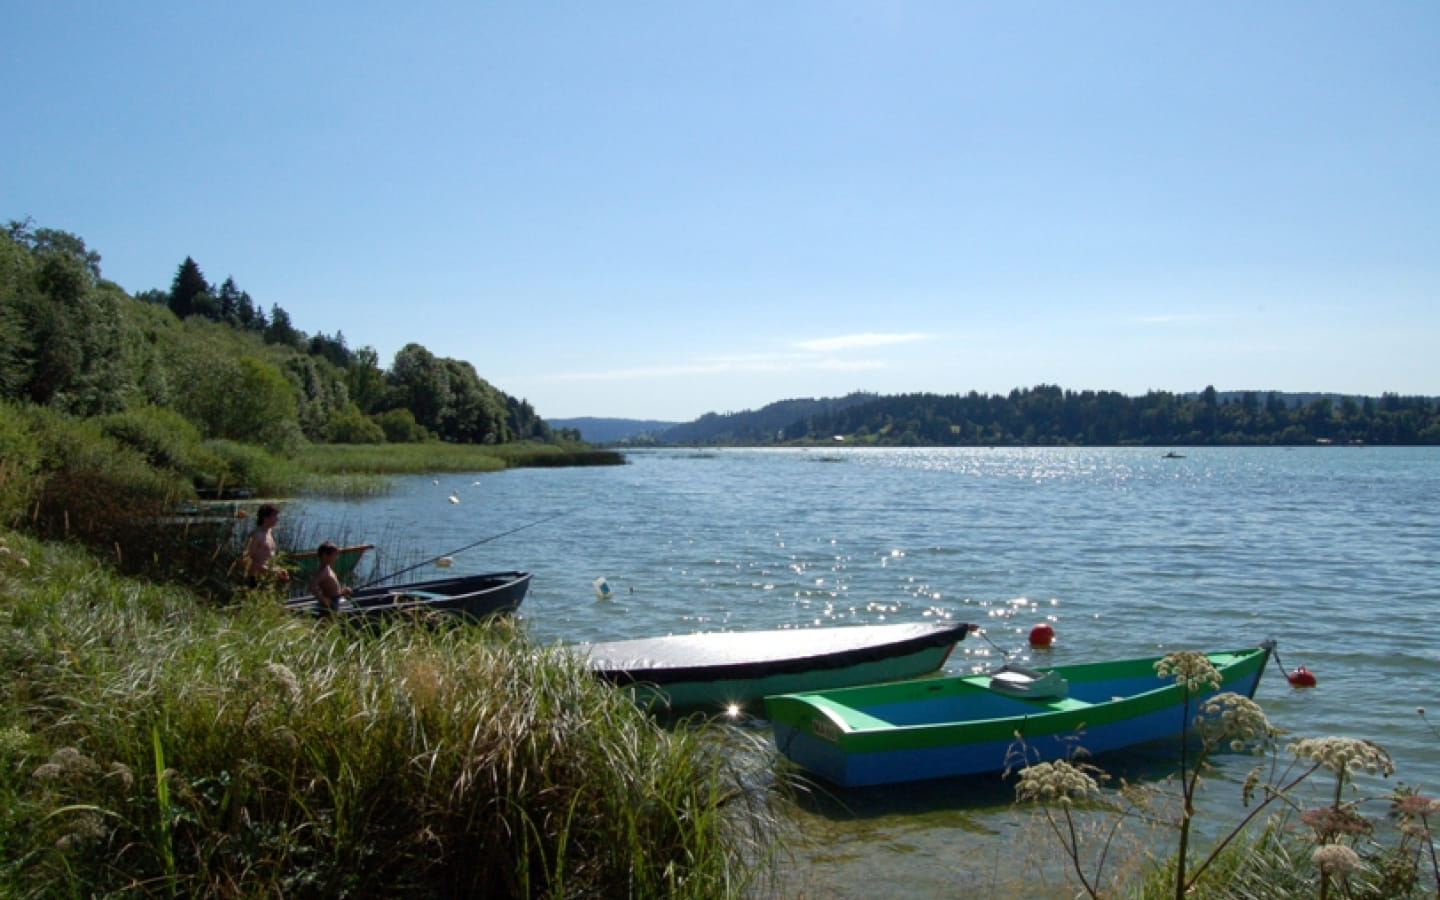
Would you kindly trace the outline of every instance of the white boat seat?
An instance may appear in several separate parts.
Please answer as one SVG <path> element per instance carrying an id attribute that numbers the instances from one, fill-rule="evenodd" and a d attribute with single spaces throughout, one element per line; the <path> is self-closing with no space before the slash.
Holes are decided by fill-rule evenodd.
<path id="1" fill-rule="evenodd" d="M 990 689 L 1007 696 L 1025 699 L 1053 699 L 1064 698 L 1068 693 L 1068 681 L 1057 672 L 1044 672 L 1008 664 L 991 673 L 988 685 Z"/>

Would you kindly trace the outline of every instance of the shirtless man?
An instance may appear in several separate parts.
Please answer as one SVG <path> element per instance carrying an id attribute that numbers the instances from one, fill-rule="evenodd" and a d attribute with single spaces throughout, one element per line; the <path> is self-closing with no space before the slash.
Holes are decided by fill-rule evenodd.
<path id="1" fill-rule="evenodd" d="M 260 506 L 257 512 L 257 526 L 248 538 L 244 559 L 246 572 L 253 584 L 257 584 L 269 579 L 284 581 L 288 580 L 288 572 L 273 564 L 278 549 L 272 530 L 278 521 L 279 511 L 275 505 L 266 503 Z"/>
<path id="2" fill-rule="evenodd" d="M 333 542 L 327 541 L 318 546 L 317 555 L 319 565 L 315 573 L 308 582 L 308 589 L 323 609 L 333 613 L 339 609 L 342 599 L 351 595 L 351 587 L 342 587 L 333 569 L 333 564 L 338 556 L 339 548 Z"/>

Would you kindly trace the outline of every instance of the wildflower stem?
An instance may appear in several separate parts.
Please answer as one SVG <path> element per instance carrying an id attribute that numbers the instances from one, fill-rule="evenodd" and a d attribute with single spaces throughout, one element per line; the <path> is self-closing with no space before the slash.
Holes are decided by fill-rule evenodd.
<path id="1" fill-rule="evenodd" d="M 1417 708 L 1417 713 L 1437 738 L 1440 738 L 1440 731 L 1426 716 L 1426 711 L 1424 707 Z"/>
<path id="2" fill-rule="evenodd" d="M 1427 841 L 1432 868 L 1432 873 L 1436 883 L 1436 892 L 1437 900 L 1440 900 L 1440 860 L 1437 856 L 1434 837 L 1427 816 L 1422 813 L 1420 819 L 1424 832 L 1428 839 Z"/>
<path id="3" fill-rule="evenodd" d="M 1084 871 L 1079 858 L 1079 840 L 1070 808 L 1068 804 L 1064 807 L 1065 816 L 1071 849 L 1071 856 L 1076 873 L 1089 896 L 1098 900 L 1099 895 L 1096 887 L 1091 884 Z"/>
<path id="4" fill-rule="evenodd" d="M 1191 692 L 1188 683 L 1181 681 L 1185 696 L 1181 742 L 1181 779 L 1183 803 L 1179 842 L 1176 857 L 1175 900 L 1184 900 L 1187 878 L 1186 866 L 1191 826 L 1194 813 L 1193 799 L 1203 758 L 1197 761 L 1191 770 L 1188 753 Z"/>
<path id="5" fill-rule="evenodd" d="M 1220 855 L 1266 807 L 1276 800 L 1284 800 L 1288 798 L 1288 793 L 1306 779 L 1319 767 L 1318 763 L 1307 770 L 1279 789 L 1266 790 L 1266 797 L 1244 816 L 1238 824 L 1216 844 L 1202 862 L 1191 871 L 1188 883 L 1183 884 L 1182 894 L 1189 893 L 1207 869 Z"/>

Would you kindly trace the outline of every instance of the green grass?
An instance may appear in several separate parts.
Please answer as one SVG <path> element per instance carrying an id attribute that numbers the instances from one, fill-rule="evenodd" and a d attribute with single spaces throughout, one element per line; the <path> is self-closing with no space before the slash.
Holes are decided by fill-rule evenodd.
<path id="1" fill-rule="evenodd" d="M 412 444 L 349 445 L 331 444 L 315 444 L 304 448 L 296 458 L 298 465 L 311 472 L 326 475 L 363 473 L 376 475 L 498 471 L 509 467 L 614 464 L 624 462 L 621 454 L 587 448 L 525 442 L 499 445 L 464 445 L 439 442 Z"/>
<path id="2" fill-rule="evenodd" d="M 683 726 L 664 730 L 558 650 L 538 648 L 506 622 L 477 628 L 397 626 L 375 636 L 291 619 L 269 595 L 248 595 L 223 610 L 205 606 L 184 590 L 122 579 L 81 551 L 0 532 L 0 663 L 10 675 L 0 705 L 0 896 L 571 897 L 731 897 L 743 895 L 773 845 L 773 822 L 735 762 L 762 754 L 733 744 L 754 739 Z"/>

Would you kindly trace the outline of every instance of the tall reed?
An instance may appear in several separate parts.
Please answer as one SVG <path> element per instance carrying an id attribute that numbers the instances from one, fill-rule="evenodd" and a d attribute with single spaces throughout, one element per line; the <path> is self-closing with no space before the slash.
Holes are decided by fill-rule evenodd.
<path id="1" fill-rule="evenodd" d="M 298 463 L 311 472 L 324 474 L 343 473 L 392 474 L 446 472 L 485 472 L 517 467 L 623 464 L 624 456 L 616 452 L 585 447 L 524 442 L 494 445 L 459 445 L 432 441 L 418 444 L 344 445 L 308 445 L 298 456 Z"/>
<path id="2" fill-rule="evenodd" d="M 742 754 L 694 727 L 661 728 L 558 648 L 537 648 L 513 622 L 474 627 L 396 625 L 377 635 L 293 620 L 261 593 L 221 610 L 203 607 L 184 591 L 141 584 L 110 575 L 83 554 L 14 538 L 30 565 L 0 571 L 0 661 L 12 674 L 0 705 L 0 857 L 0 895 L 386 897 L 731 897 L 743 894 L 774 839 L 766 807 L 734 763 Z"/>

